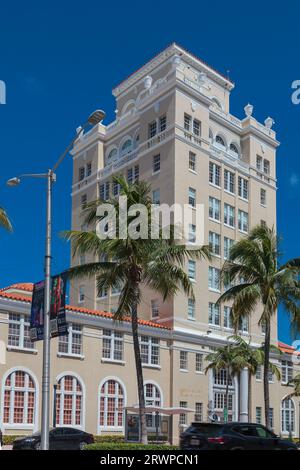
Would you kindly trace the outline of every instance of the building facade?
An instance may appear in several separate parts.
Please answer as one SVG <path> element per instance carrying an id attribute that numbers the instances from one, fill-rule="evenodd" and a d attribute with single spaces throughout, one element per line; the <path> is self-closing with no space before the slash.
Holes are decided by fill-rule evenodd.
<path id="1" fill-rule="evenodd" d="M 67 306 L 67 320 L 69 324 L 69 336 L 51 340 L 51 375 L 50 424 L 56 415 L 56 426 L 71 426 L 96 434 L 125 434 L 125 408 L 137 406 L 138 398 L 135 377 L 135 366 L 130 321 L 115 322 L 110 313 L 74 306 Z M 145 387 L 146 405 L 170 410 L 179 409 L 169 422 L 167 433 L 171 435 L 173 443 L 177 443 L 181 427 L 195 420 L 209 420 L 213 412 L 222 417 L 226 376 L 221 372 L 217 375 L 212 372 L 205 373 L 207 353 L 226 342 L 208 335 L 199 337 L 197 333 L 177 332 L 152 321 L 140 320 L 139 327 Z M 29 337 L 29 325 L 32 284 L 17 284 L 0 290 L 0 426 L 4 433 L 21 435 L 40 430 L 42 370 L 42 342 L 32 343 Z M 299 433 L 299 399 L 288 397 L 293 389 L 285 384 L 300 368 L 292 362 L 292 348 L 279 343 L 283 356 L 272 357 L 272 361 L 282 370 L 282 379 L 278 382 L 275 377 L 270 376 L 271 425 L 275 432 L 287 436 L 291 433 L 297 437 Z M 250 417 L 248 413 L 248 392 L 247 373 L 235 378 L 230 386 L 229 409 L 229 420 L 264 422 L 262 371 L 258 370 L 256 377 L 252 377 Z M 147 417 L 148 432 L 155 434 L 155 415 L 151 412 Z M 54 397 L 56 387 L 56 407 Z"/>
<path id="2" fill-rule="evenodd" d="M 73 150 L 72 230 L 86 230 L 83 211 L 87 202 L 100 198 L 104 200 L 118 196 L 119 187 L 112 179 L 114 175 L 124 174 L 129 183 L 140 179 L 150 183 L 154 203 L 204 205 L 204 242 L 210 246 L 212 261 L 188 261 L 185 268 L 194 285 L 195 301 L 180 293 L 164 302 L 156 292 L 144 289 L 142 302 L 139 307 L 141 346 L 143 356 L 147 403 L 158 406 L 188 408 L 194 411 L 174 416 L 172 425 L 174 441 L 178 438 L 179 426 L 190 422 L 194 417 L 207 420 L 212 412 L 222 415 L 226 376 L 222 374 L 204 373 L 206 355 L 214 348 L 225 343 L 232 332 L 230 305 L 217 306 L 216 302 L 222 290 L 220 271 L 232 244 L 247 234 L 253 226 L 265 223 L 276 228 L 276 149 L 279 145 L 269 117 L 262 125 L 253 116 L 253 105 L 244 106 L 245 116 L 242 120 L 230 114 L 230 101 L 233 82 L 178 45 L 172 44 L 112 90 L 116 101 L 116 119 L 108 125 L 98 124 L 89 132 L 79 134 Z M 110 318 L 118 303 L 118 290 L 97 292 L 95 279 L 72 281 L 68 319 L 72 326 L 69 340 L 52 340 L 52 381 L 60 383 L 58 423 L 77 425 L 93 433 L 124 432 L 123 416 L 119 405 L 131 406 L 137 403 L 137 396 L 131 335 L 128 322 L 117 324 Z M 24 331 L 28 328 L 29 296 L 25 301 L 23 289 L 14 288 L 1 292 L 1 338 L 7 362 L 0 365 L 2 377 L 1 418 L 5 430 L 15 432 L 24 425 L 15 421 L 16 381 L 20 380 L 26 393 L 24 399 L 32 420 L 32 393 L 34 386 L 36 414 L 38 409 L 41 372 L 40 345 L 27 351 Z M 252 380 L 252 398 L 250 411 L 247 398 L 248 376 L 246 371 L 230 385 L 229 419 L 263 421 L 263 394 L 261 373 Z M 292 390 L 270 377 L 271 413 L 274 430 L 279 433 L 299 433 L 297 399 L 284 399 Z M 242 322 L 239 333 L 258 348 L 264 340 L 264 331 L 258 324 L 261 311 L 258 307 L 250 322 Z M 286 348 L 285 356 L 272 358 L 284 371 L 284 377 L 294 372 L 291 357 L 293 350 Z M 90 256 L 72 257 L 72 266 L 94 260 Z M 275 318 L 271 330 L 272 343 L 277 345 L 277 322 Z M 15 323 L 21 339 L 11 339 Z M 27 429 L 39 427 L 36 420 Z M 14 319 L 14 315 L 21 315 L 21 319 Z"/>

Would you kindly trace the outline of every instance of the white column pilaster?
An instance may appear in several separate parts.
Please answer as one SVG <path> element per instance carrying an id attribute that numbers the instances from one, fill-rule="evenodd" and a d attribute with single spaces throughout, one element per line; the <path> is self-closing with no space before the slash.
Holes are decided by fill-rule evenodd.
<path id="1" fill-rule="evenodd" d="M 241 371 L 240 378 L 240 412 L 239 421 L 242 422 L 248 422 L 248 374 L 248 370 L 249 369 L 245 368 Z"/>

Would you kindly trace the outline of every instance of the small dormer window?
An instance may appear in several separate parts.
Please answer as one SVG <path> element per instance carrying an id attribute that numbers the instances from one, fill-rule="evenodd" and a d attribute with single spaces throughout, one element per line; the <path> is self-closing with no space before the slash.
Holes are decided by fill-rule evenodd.
<path id="1" fill-rule="evenodd" d="M 216 138 L 216 143 L 225 148 L 225 142 L 223 138 L 219 135 L 217 135 Z"/>
<path id="2" fill-rule="evenodd" d="M 127 139 L 123 144 L 121 150 L 122 155 L 126 154 L 130 152 L 132 148 L 132 141 L 131 139 Z"/>
<path id="3" fill-rule="evenodd" d="M 230 146 L 230 151 L 238 156 L 239 154 L 239 152 L 237 146 L 235 144 L 231 143 Z"/>
<path id="4" fill-rule="evenodd" d="M 110 163 L 117 158 L 117 156 L 118 152 L 116 148 L 115 148 L 111 150 L 107 158 L 107 162 L 108 164 Z"/>

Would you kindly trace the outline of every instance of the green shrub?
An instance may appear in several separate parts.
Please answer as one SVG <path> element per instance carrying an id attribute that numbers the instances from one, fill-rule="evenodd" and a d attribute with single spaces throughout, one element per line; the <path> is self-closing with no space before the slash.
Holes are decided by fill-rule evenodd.
<path id="1" fill-rule="evenodd" d="M 179 448 L 176 446 L 172 446 L 164 444 L 159 445 L 149 444 L 148 445 L 137 443 L 127 443 L 123 442 L 115 443 L 107 443 L 104 442 L 91 444 L 85 446 L 85 450 L 97 450 L 95 451 L 104 450 L 114 451 L 121 450 L 148 450 L 146 451 L 153 450 L 174 450 Z"/>
<path id="2" fill-rule="evenodd" d="M 17 438 L 24 437 L 26 436 L 16 435 L 3 435 L 3 444 L 6 445 L 12 445 L 14 441 Z"/>
<path id="3" fill-rule="evenodd" d="M 94 435 L 95 444 L 96 443 L 105 443 L 103 442 L 110 443 L 117 443 L 124 442 L 125 437 L 123 436 L 125 435 Z"/>

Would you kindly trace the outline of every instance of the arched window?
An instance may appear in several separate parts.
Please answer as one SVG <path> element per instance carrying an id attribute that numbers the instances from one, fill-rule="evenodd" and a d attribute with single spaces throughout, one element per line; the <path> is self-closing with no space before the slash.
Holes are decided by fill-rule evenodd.
<path id="1" fill-rule="evenodd" d="M 237 146 L 233 143 L 231 143 L 230 146 L 230 151 L 238 156 L 239 154 L 239 152 Z"/>
<path id="2" fill-rule="evenodd" d="M 4 398 L 3 421 L 4 424 L 14 425 L 15 424 L 31 425 L 33 426 L 35 422 L 36 389 L 34 381 L 30 374 L 24 371 L 18 370 L 11 373 L 6 379 L 4 387 Z"/>
<path id="3" fill-rule="evenodd" d="M 124 414 L 123 410 L 124 406 L 124 391 L 122 385 L 117 381 L 112 379 L 108 379 L 101 387 L 100 392 L 100 406 L 99 421 L 100 427 L 104 428 L 108 427 L 113 428 L 119 428 L 123 427 L 124 423 Z"/>
<path id="4" fill-rule="evenodd" d="M 144 387 L 145 399 L 145 405 L 147 406 L 160 407 L 161 405 L 161 397 L 159 389 L 156 385 L 151 383 L 147 383 Z M 149 428 L 154 428 L 155 426 L 155 413 L 151 414 L 147 414 L 146 416 L 146 420 L 147 426 Z"/>
<path id="5" fill-rule="evenodd" d="M 108 164 L 115 160 L 117 158 L 118 152 L 116 148 L 115 148 L 111 150 L 107 157 L 107 162 Z"/>
<path id="6" fill-rule="evenodd" d="M 219 135 L 217 135 L 216 138 L 216 143 L 221 146 L 224 147 L 226 147 L 224 139 Z"/>
<path id="7" fill-rule="evenodd" d="M 74 376 L 70 375 L 65 375 L 58 380 L 57 392 L 56 421 L 57 425 L 62 426 L 74 426 L 81 427 L 83 424 L 83 393 L 81 384 L 78 379 Z"/>
<path id="8" fill-rule="evenodd" d="M 287 398 L 282 401 L 281 410 L 281 429 L 283 433 L 288 433 L 292 432 L 292 434 L 295 430 L 295 410 L 294 403 L 291 398 Z"/>
<path id="9" fill-rule="evenodd" d="M 121 154 L 124 155 L 130 152 L 132 148 L 132 141 L 131 139 L 127 139 L 123 144 L 121 150 Z"/>

